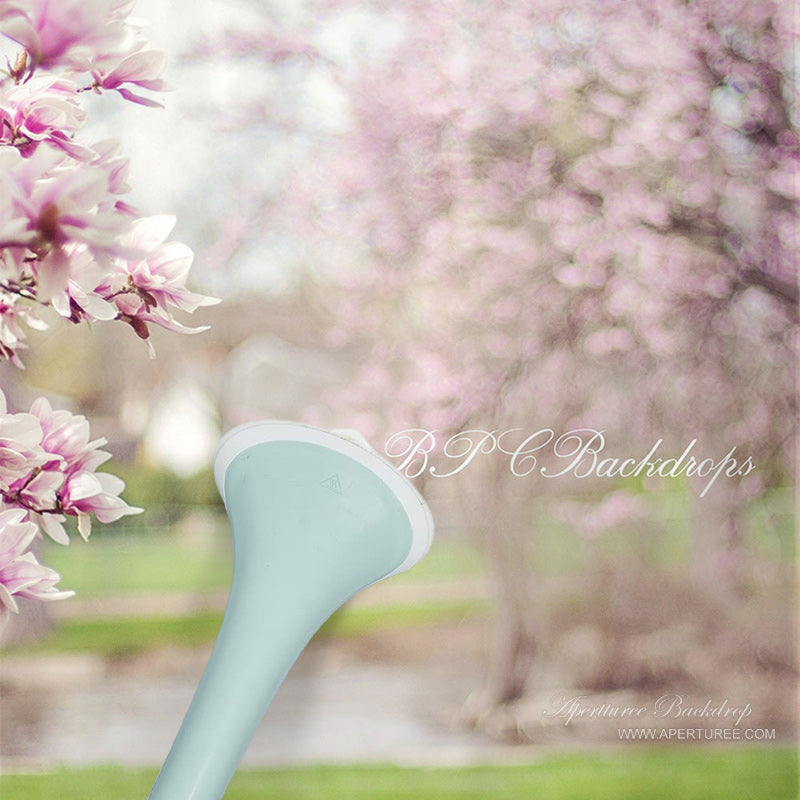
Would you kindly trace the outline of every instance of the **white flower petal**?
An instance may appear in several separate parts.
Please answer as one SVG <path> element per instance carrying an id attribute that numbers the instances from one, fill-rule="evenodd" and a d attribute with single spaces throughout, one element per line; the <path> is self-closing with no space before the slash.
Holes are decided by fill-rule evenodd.
<path id="1" fill-rule="evenodd" d="M 91 518 L 90 514 L 78 513 L 78 530 L 84 541 L 88 540 L 91 533 Z"/>
<path id="2" fill-rule="evenodd" d="M 96 476 L 86 471 L 81 471 L 71 476 L 68 482 L 68 491 L 70 500 L 74 501 L 86 499 L 95 496 L 103 491 L 102 485 Z"/>

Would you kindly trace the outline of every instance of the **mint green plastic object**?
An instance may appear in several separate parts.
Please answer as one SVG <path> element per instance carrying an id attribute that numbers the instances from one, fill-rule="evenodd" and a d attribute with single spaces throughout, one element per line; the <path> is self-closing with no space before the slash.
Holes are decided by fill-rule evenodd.
<path id="1" fill-rule="evenodd" d="M 356 434 L 330 432 L 298 424 L 268 421 L 237 427 L 221 439 L 214 462 L 215 476 L 232 525 L 234 558 L 232 585 L 223 622 L 204 674 L 170 752 L 149 795 L 149 800 L 220 800 L 272 698 L 301 651 L 326 619 L 360 589 L 415 565 L 426 553 L 433 537 L 433 522 L 426 503 L 404 476 L 370 449 Z"/>

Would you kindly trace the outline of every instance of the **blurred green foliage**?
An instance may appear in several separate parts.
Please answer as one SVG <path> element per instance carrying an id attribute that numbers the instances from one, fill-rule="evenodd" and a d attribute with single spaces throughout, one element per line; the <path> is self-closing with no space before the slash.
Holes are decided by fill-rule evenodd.
<path id="1" fill-rule="evenodd" d="M 165 647 L 193 648 L 213 645 L 223 618 L 222 612 L 206 611 L 187 615 L 63 620 L 49 633 L 35 642 L 9 646 L 4 649 L 5 654 L 38 655 L 59 652 L 92 653 L 108 659 L 121 659 Z M 489 612 L 490 606 L 486 599 L 430 601 L 376 606 L 345 606 L 332 615 L 317 633 L 316 637 L 358 637 L 386 629 L 460 621 Z"/>
<path id="2" fill-rule="evenodd" d="M 196 593 L 229 589 L 232 569 L 232 548 L 226 520 L 220 517 L 193 523 L 186 519 L 183 529 L 158 529 L 148 533 L 134 530 L 119 530 L 117 535 L 108 535 L 96 538 L 94 533 L 87 543 L 76 536 L 67 548 L 51 542 L 46 543 L 45 562 L 61 574 L 61 586 L 76 591 L 79 598 L 124 594 L 189 592 Z"/>
<path id="3" fill-rule="evenodd" d="M 559 518 L 557 510 L 545 504 L 533 506 L 527 552 L 531 568 L 536 575 L 569 575 L 586 570 L 598 555 L 610 558 L 633 556 L 658 569 L 686 568 L 692 557 L 692 545 L 695 538 L 693 504 L 704 502 L 694 497 L 688 489 L 673 491 L 652 491 L 629 486 L 628 491 L 645 501 L 648 512 L 643 518 L 622 522 L 594 539 L 581 537 L 569 523 Z M 794 491 L 787 487 L 780 487 L 767 492 L 749 504 L 742 516 L 744 535 L 743 546 L 751 557 L 792 564 L 796 557 L 796 516 Z M 585 496 L 578 501 L 586 506 L 585 514 L 590 515 L 593 504 L 600 502 L 601 497 Z"/>
<path id="4" fill-rule="evenodd" d="M 128 503 L 145 509 L 143 514 L 125 517 L 110 525 L 94 525 L 93 535 L 115 534 L 124 531 L 147 530 L 175 524 L 191 511 L 198 508 L 217 509 L 222 513 L 223 504 L 215 485 L 213 471 L 209 468 L 183 478 L 165 467 L 157 467 L 138 462 L 132 463 L 114 462 L 113 472 L 126 482 L 126 488 L 122 495 Z"/>

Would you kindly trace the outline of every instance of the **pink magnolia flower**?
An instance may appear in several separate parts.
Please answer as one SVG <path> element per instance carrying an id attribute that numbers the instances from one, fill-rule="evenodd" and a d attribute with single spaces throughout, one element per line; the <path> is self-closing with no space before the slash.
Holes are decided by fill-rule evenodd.
<path id="1" fill-rule="evenodd" d="M 99 449 L 107 443 L 103 437 L 91 441 L 88 420 L 82 415 L 76 415 L 62 409 L 54 410 L 46 398 L 40 397 L 31 406 L 30 413 L 37 418 L 41 427 L 41 444 L 43 450 L 61 464 L 60 468 L 67 473 L 80 470 L 93 470 L 109 459 L 111 454 Z"/>
<path id="2" fill-rule="evenodd" d="M 26 48 L 35 66 L 50 66 L 61 64 L 84 69 L 93 53 L 117 51 L 125 47 L 131 36 L 130 26 L 126 25 L 125 19 L 134 5 L 134 0 L 6 0 L 0 12 L 0 31 Z"/>
<path id="3" fill-rule="evenodd" d="M 0 94 L 0 144 L 9 144 L 18 147 L 23 154 L 30 154 L 39 142 L 46 141 L 77 159 L 84 160 L 90 157 L 92 150 L 71 140 L 70 135 L 82 127 L 87 113 L 79 106 L 77 88 L 73 82 L 63 77 L 43 74 L 21 84 L 13 86 L 5 95 Z"/>
<path id="4" fill-rule="evenodd" d="M 141 513 L 141 508 L 130 506 L 118 496 L 125 487 L 125 482 L 113 475 L 105 473 L 94 473 L 84 470 L 70 474 L 60 494 L 61 504 L 65 512 L 78 517 L 78 528 L 82 538 L 87 539 L 91 531 L 91 514 L 95 516 L 99 522 L 106 523 L 114 522 L 123 516 Z"/>
<path id="5" fill-rule="evenodd" d="M 199 307 L 217 304 L 218 299 L 192 292 L 185 286 L 194 253 L 185 244 L 165 241 L 175 224 L 175 217 L 166 215 L 137 219 L 124 241 L 131 249 L 146 253 L 145 257 L 119 260 L 110 276 L 95 288 L 95 293 L 116 305 L 121 319 L 130 323 L 141 339 L 148 339 L 147 323 L 152 323 L 167 329 L 184 333 L 196 333 L 207 329 L 206 327 L 188 328 L 176 321 L 172 315 L 173 308 L 192 313 Z"/>
<path id="6" fill-rule="evenodd" d="M 63 245 L 71 241 L 82 241 L 96 247 L 110 248 L 120 227 L 114 220 L 103 218 L 96 212 L 97 206 L 107 195 L 109 180 L 107 172 L 97 166 L 65 162 L 63 154 L 54 149 L 41 147 L 28 159 L 15 162 L 13 156 L 4 154 L 6 173 L 3 180 L 16 205 L 29 219 L 28 229 L 42 242 Z"/>
<path id="7" fill-rule="evenodd" d="M 6 397 L 0 389 L 0 489 L 7 487 L 15 480 L 26 475 L 46 461 L 46 457 L 41 447 L 42 431 L 39 421 L 33 414 L 7 414 Z"/>
<path id="8" fill-rule="evenodd" d="M 120 245 L 120 237 L 130 225 L 130 217 L 118 212 L 109 200 L 110 175 L 106 168 L 112 161 L 101 165 L 65 161 L 66 155 L 43 143 L 26 160 L 13 148 L 0 148 L 0 190 L 6 192 L 18 217 L 28 221 L 22 231 L 17 223 L 15 240 L 0 242 L 0 246 L 26 247 L 42 252 L 42 257 L 30 264 L 37 283 L 37 300 L 46 301 L 65 288 L 69 277 L 70 259 L 64 247 L 72 243 L 84 243 L 97 255 L 115 255 L 130 252 Z"/>
<path id="9" fill-rule="evenodd" d="M 86 113 L 79 103 L 84 91 L 116 91 L 125 99 L 146 106 L 160 105 L 145 94 L 168 89 L 161 77 L 166 55 L 147 46 L 129 15 L 135 0 L 0 0 L 0 34 L 22 46 L 0 82 L 0 356 L 22 368 L 18 352 L 25 347 L 25 326 L 46 327 L 38 315 L 46 305 L 73 322 L 122 319 L 146 340 L 149 322 L 190 333 L 171 316 L 174 309 L 190 312 L 218 301 L 189 291 L 185 285 L 193 253 L 185 245 L 165 240 L 175 223 L 172 217 L 135 221 L 139 213 L 119 196 L 127 190 L 128 160 L 120 155 L 118 143 L 109 141 L 86 147 L 72 137 L 85 125 Z M 39 531 L 64 544 L 70 540 L 63 524 L 74 516 L 82 538 L 90 536 L 92 517 L 105 524 L 141 511 L 119 497 L 125 485 L 118 477 L 95 472 L 111 455 L 102 449 L 106 439 L 92 439 L 86 418 L 53 408 L 41 397 L 27 413 L 7 413 L 4 395 L 0 391 L 0 617 L 17 610 L 16 596 L 55 600 L 73 593 L 57 591 L 58 574 L 39 564 L 28 548 Z"/>
<path id="10" fill-rule="evenodd" d="M 95 68 L 91 71 L 98 89 L 115 90 L 125 99 L 145 106 L 160 107 L 160 103 L 147 97 L 134 93 L 124 85 L 129 84 L 153 91 L 164 91 L 169 88 L 167 84 L 160 76 L 166 64 L 166 54 L 161 51 L 147 49 L 143 49 L 126 56 L 114 66 L 105 71 L 101 68 Z"/>
<path id="11" fill-rule="evenodd" d="M 12 266 L 18 268 L 22 261 L 26 247 L 34 242 L 36 236 L 35 232 L 30 230 L 30 219 L 18 202 L 19 186 L 23 180 L 32 186 L 36 179 L 36 171 L 40 176 L 46 167 L 40 160 L 29 166 L 15 147 L 0 144 L 0 260 L 5 274 Z"/>
<path id="12" fill-rule="evenodd" d="M 43 467 L 42 477 L 49 470 L 55 471 L 63 483 L 54 488 L 54 483 L 34 487 L 41 497 L 48 491 L 54 491 L 57 499 L 56 507 L 66 515 L 78 516 L 78 530 L 85 539 L 90 535 L 91 519 L 89 515 L 93 513 L 100 522 L 113 522 L 125 515 L 141 513 L 142 509 L 128 505 L 118 496 L 125 486 L 124 482 L 112 475 L 93 473 L 97 468 L 110 458 L 110 454 L 100 448 L 107 443 L 104 438 L 91 439 L 88 420 L 82 415 L 74 415 L 64 410 L 53 410 L 46 398 L 38 398 L 33 405 L 30 412 L 39 420 L 42 430 L 42 449 L 53 459 Z M 61 520 L 49 520 L 44 522 L 47 534 L 60 538 L 63 527 L 59 530 Z"/>
<path id="13" fill-rule="evenodd" d="M 0 359 L 8 359 L 19 368 L 25 368 L 19 356 L 19 351 L 28 347 L 25 341 L 25 333 L 20 323 L 25 323 L 28 327 L 38 330 L 44 330 L 48 327 L 45 322 L 38 318 L 32 309 L 19 303 L 19 296 L 0 291 Z"/>
<path id="14" fill-rule="evenodd" d="M 126 157 L 120 155 L 121 146 L 117 140 L 106 140 L 101 142 L 94 144 L 92 164 L 97 167 L 101 167 L 108 175 L 108 187 L 111 197 L 107 198 L 107 202 L 118 209 L 120 202 L 113 197 L 129 191 L 130 187 L 126 183 L 130 167 L 130 160 Z M 125 212 L 137 216 L 131 208 Z"/>
<path id="15" fill-rule="evenodd" d="M 51 464 L 59 461 L 51 462 L 50 468 L 40 467 L 34 469 L 23 478 L 16 479 L 4 494 L 4 500 L 7 507 L 20 508 L 25 511 L 29 520 L 33 522 L 60 544 L 68 544 L 69 539 L 61 523 L 65 518 L 60 512 L 59 491 L 64 482 L 64 474 Z"/>
<path id="16" fill-rule="evenodd" d="M 54 295 L 50 302 L 55 311 L 61 316 L 75 323 L 82 322 L 109 321 L 117 318 L 118 312 L 114 305 L 93 292 L 93 287 L 104 278 L 105 272 L 98 264 L 86 246 L 78 245 L 69 249 L 70 270 L 68 280 L 64 290 Z"/>
<path id="17" fill-rule="evenodd" d="M 69 540 L 63 524 L 68 516 L 78 517 L 78 531 L 85 539 L 91 532 L 91 513 L 101 522 L 112 522 L 124 515 L 140 513 L 140 508 L 129 506 L 119 496 L 125 484 L 115 476 L 94 473 L 111 455 L 102 449 L 106 439 L 91 439 L 88 421 L 81 415 L 76 415 L 64 410 L 54 410 L 46 399 L 40 398 L 33 404 L 29 414 L 5 414 L 5 400 L 0 392 L 0 511 L 8 508 L 21 509 L 25 518 L 57 542 L 66 544 Z"/>
<path id="18" fill-rule="evenodd" d="M 71 591 L 60 591 L 55 587 L 60 578 L 57 572 L 39 563 L 33 553 L 28 550 L 37 533 L 36 524 L 26 520 L 24 510 L 18 509 L 0 511 L 0 619 L 18 611 L 18 605 L 14 596 L 40 600 L 56 600 L 68 598 L 75 593 Z"/>

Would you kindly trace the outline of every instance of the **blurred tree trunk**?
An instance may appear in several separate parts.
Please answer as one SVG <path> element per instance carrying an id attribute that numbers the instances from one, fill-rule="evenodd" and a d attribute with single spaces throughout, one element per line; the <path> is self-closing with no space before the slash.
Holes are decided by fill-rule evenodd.
<path id="1" fill-rule="evenodd" d="M 538 637 L 533 616 L 533 603 L 529 590 L 529 573 L 525 564 L 526 548 L 518 533 L 522 530 L 518 524 L 509 526 L 498 523 L 490 533 L 488 540 L 497 600 L 495 639 L 490 661 L 486 692 L 486 697 L 493 707 L 514 702 L 524 695 L 530 673 L 538 648 Z"/>
<path id="2" fill-rule="evenodd" d="M 480 725 L 496 707 L 515 702 L 523 697 L 538 650 L 539 634 L 534 602 L 530 590 L 531 572 L 528 549 L 530 529 L 526 523 L 529 518 L 530 497 L 522 490 L 524 481 L 512 476 L 500 458 L 488 466 L 489 473 L 478 477 L 477 490 L 471 495 L 478 501 L 473 510 L 473 526 L 490 563 L 496 603 L 494 633 L 484 688 L 468 699 L 462 710 L 463 720 L 472 725 Z"/>
<path id="3" fill-rule="evenodd" d="M 717 482 L 703 498 L 696 492 L 694 499 L 694 518 L 692 522 L 691 579 L 700 590 L 713 588 L 715 595 L 737 593 L 741 590 L 741 573 L 742 549 L 745 532 L 737 486 L 731 481 L 724 484 Z"/>

